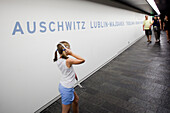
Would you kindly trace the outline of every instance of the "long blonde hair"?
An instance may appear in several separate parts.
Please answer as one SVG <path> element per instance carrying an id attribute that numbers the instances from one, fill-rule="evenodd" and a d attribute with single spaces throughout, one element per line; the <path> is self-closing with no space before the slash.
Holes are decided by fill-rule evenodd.
<path id="1" fill-rule="evenodd" d="M 61 58 L 67 59 L 68 58 L 66 53 L 65 49 L 60 43 L 64 44 L 64 46 L 69 49 L 70 49 L 70 44 L 69 43 L 65 41 L 61 41 L 58 45 L 57 43 L 57 49 L 55 52 L 54 59 L 53 60 L 54 62 L 58 60 L 57 55 L 57 51 L 58 51 L 61 56 Z"/>

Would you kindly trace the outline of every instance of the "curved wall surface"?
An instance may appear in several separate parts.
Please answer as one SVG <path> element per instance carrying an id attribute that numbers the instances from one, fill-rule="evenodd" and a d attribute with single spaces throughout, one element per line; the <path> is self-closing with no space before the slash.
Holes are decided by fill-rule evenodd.
<path id="1" fill-rule="evenodd" d="M 134 12 L 128 11 L 121 9 L 98 4 L 90 2 L 77 0 L 61 1 L 48 0 L 40 1 L 10 1 L 0 1 L 0 30 L 1 34 L 0 41 L 0 52 L 1 50 L 0 63 L 0 113 L 33 113 L 59 95 L 58 86 L 61 74 L 56 63 L 53 63 L 54 52 L 56 49 L 56 45 L 59 41 L 64 40 L 70 42 L 72 51 L 86 59 L 85 63 L 75 67 L 76 72 L 80 80 L 82 80 L 103 65 L 109 60 L 120 53 L 124 49 L 144 35 L 142 28 L 144 17 L 145 15 Z"/>

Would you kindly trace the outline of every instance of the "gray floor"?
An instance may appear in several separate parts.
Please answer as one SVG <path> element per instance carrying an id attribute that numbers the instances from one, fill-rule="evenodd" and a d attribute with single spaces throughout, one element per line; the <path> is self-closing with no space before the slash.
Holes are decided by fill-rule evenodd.
<path id="1" fill-rule="evenodd" d="M 82 83 L 83 89 L 76 87 L 75 89 L 80 98 L 79 105 L 80 113 L 170 113 L 170 44 L 166 40 L 166 36 L 165 32 L 161 32 L 161 43 L 159 44 L 155 43 L 154 35 L 152 38 L 152 43 L 148 44 L 146 41 L 146 37 L 144 37 L 117 57 L 94 74 Z M 41 113 L 61 113 L 61 100 L 59 99 Z"/>

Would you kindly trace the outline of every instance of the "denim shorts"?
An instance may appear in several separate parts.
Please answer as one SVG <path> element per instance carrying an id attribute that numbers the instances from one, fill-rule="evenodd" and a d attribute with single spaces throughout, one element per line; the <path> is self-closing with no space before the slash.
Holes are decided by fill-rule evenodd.
<path id="1" fill-rule="evenodd" d="M 72 104 L 72 103 L 74 99 L 74 88 L 67 88 L 63 86 L 60 84 L 59 85 L 59 91 L 61 95 L 61 98 L 62 104 L 67 105 Z"/>

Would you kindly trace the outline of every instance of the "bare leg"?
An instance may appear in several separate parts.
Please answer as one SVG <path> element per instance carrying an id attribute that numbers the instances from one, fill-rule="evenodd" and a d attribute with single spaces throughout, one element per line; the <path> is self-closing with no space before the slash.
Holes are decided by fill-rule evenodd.
<path id="1" fill-rule="evenodd" d="M 66 105 L 62 104 L 62 113 L 69 113 L 71 105 L 72 104 Z"/>
<path id="2" fill-rule="evenodd" d="M 149 43 L 149 35 L 147 35 L 147 40 Z"/>
<path id="3" fill-rule="evenodd" d="M 73 109 L 73 113 L 79 113 L 79 105 L 78 104 L 79 98 L 75 91 L 74 92 L 74 100 L 72 104 Z"/>
<path id="4" fill-rule="evenodd" d="M 151 35 L 149 35 L 149 40 L 151 43 Z"/>
<path id="5" fill-rule="evenodd" d="M 168 29 L 167 31 L 166 29 L 167 41 L 170 41 Z"/>

